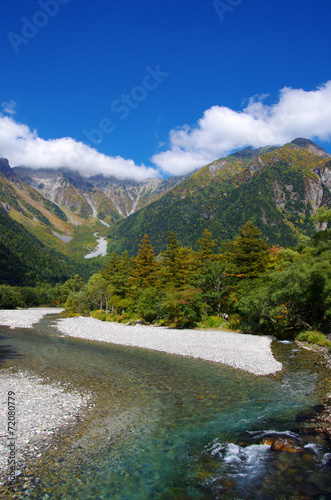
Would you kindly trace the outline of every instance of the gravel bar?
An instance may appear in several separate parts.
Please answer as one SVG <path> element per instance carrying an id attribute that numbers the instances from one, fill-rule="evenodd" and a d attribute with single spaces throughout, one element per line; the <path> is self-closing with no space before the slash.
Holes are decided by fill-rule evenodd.
<path id="1" fill-rule="evenodd" d="M 0 325 L 8 326 L 12 329 L 17 328 L 32 328 L 33 324 L 38 323 L 44 316 L 48 314 L 52 314 L 61 313 L 64 309 L 57 308 L 33 308 L 13 310 L 0 310 Z"/>
<path id="2" fill-rule="evenodd" d="M 58 319 L 56 328 L 63 334 L 73 337 L 156 350 L 168 353 L 204 359 L 247 371 L 256 375 L 267 375 L 282 370 L 282 364 L 275 359 L 272 353 L 271 346 L 272 338 L 265 336 L 256 336 L 218 330 L 176 330 L 164 327 L 140 325 L 133 326 L 110 322 L 103 322 L 94 318 L 76 317 L 74 318 Z"/>
<path id="3" fill-rule="evenodd" d="M 0 486 L 4 484 L 8 479 L 9 442 L 15 442 L 15 475 L 20 476 L 25 460 L 34 456 L 39 457 L 58 429 L 75 422 L 77 416 L 81 416 L 92 403 L 92 395 L 88 394 L 83 396 L 78 392 L 60 384 L 49 383 L 45 380 L 25 371 L 14 372 L 12 368 L 0 369 Z M 12 427 L 8 427 L 9 416 L 8 403 L 13 407 L 14 401 L 15 411 L 10 413 L 10 420 L 15 422 L 15 440 L 10 433 Z"/>

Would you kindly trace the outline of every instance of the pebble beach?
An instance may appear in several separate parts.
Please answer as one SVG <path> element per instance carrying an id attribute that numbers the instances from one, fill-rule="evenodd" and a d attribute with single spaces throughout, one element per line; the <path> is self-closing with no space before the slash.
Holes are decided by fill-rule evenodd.
<path id="1" fill-rule="evenodd" d="M 0 369 L 0 487 L 8 481 L 8 443 L 15 443 L 14 453 L 15 457 L 15 476 L 24 475 L 25 462 L 27 458 L 39 457 L 58 429 L 74 422 L 76 417 L 81 416 L 92 403 L 92 394 L 83 395 L 67 386 L 51 383 L 46 379 L 38 377 L 26 371 L 18 371 L 13 368 Z M 12 328 L 30 328 L 46 315 L 61 312 L 61 309 L 47 308 L 32 308 L 24 310 L 0 310 L 0 324 Z M 15 427 L 8 427 L 9 416 L 15 424 L 16 434 L 8 433 Z"/>
<path id="2" fill-rule="evenodd" d="M 24 473 L 24 465 L 26 458 L 40 457 L 42 451 L 49 443 L 59 428 L 74 422 L 76 417 L 82 414 L 91 403 L 92 395 L 82 395 L 63 386 L 49 383 L 45 380 L 37 377 L 30 373 L 21 371 L 16 372 L 12 369 L 1 369 L 0 374 L 0 406 L 1 410 L 0 429 L 0 486 L 8 480 L 8 443 L 14 443 L 14 453 L 16 469 L 14 475 L 19 476 Z M 10 414 L 15 424 L 15 431 L 12 435 L 11 431 L 14 427 L 8 427 L 9 414 L 8 409 L 8 401 L 14 409 Z"/>
<path id="3" fill-rule="evenodd" d="M 163 327 L 144 325 L 131 326 L 112 322 L 102 322 L 94 318 L 76 317 L 72 318 L 60 319 L 57 323 L 57 330 L 65 335 L 86 339 L 149 349 L 180 355 L 193 357 L 227 365 L 236 368 L 245 370 L 256 375 L 267 375 L 282 370 L 282 364 L 275 359 L 272 353 L 271 346 L 272 339 L 268 337 L 243 334 L 218 330 L 177 330 Z"/>

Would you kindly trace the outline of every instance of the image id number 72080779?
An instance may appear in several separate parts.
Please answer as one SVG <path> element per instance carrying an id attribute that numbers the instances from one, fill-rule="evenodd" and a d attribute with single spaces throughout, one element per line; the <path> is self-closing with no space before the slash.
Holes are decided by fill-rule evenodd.
<path id="1" fill-rule="evenodd" d="M 7 406 L 7 421 L 8 443 L 7 445 L 9 450 L 8 453 L 8 480 L 13 488 L 16 477 L 15 473 L 16 471 L 16 440 L 17 436 L 16 417 L 16 400 L 14 391 L 8 391 Z"/>

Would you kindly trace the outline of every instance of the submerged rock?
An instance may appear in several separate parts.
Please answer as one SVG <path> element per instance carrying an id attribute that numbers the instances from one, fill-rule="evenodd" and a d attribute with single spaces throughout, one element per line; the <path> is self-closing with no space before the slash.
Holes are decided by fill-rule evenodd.
<path id="1" fill-rule="evenodd" d="M 271 450 L 284 451 L 282 452 L 293 453 L 298 453 L 303 451 L 303 447 L 299 445 L 299 443 L 294 440 L 294 439 L 286 437 L 276 436 L 278 437 L 269 437 L 265 438 L 262 444 L 267 445 L 269 445 Z"/>
<path id="2" fill-rule="evenodd" d="M 319 423 L 320 427 L 320 428 L 316 429 L 320 432 L 324 432 L 330 441 L 331 443 L 331 396 L 329 396 L 328 400 L 325 404 L 323 410 L 320 415 L 317 416 L 315 420 L 316 423 Z"/>

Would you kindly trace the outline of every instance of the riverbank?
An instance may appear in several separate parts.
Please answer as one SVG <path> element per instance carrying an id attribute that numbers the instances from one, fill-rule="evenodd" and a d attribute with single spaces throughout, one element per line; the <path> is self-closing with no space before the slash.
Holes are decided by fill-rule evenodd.
<path id="1" fill-rule="evenodd" d="M 94 318 L 76 317 L 72 318 L 59 319 L 56 328 L 64 335 L 86 339 L 155 350 L 178 355 L 193 357 L 224 364 L 229 366 L 247 371 L 256 375 L 267 375 L 282 370 L 282 364 L 275 359 L 272 353 L 271 346 L 271 337 L 250 335 L 216 330 L 177 330 L 161 327 L 140 325 L 132 326 L 111 322 L 103 322 Z"/>
<path id="2" fill-rule="evenodd" d="M 35 374 L 41 386 L 60 388 L 59 380 L 67 395 L 76 388 L 80 394 L 93 394 L 93 408 L 82 406 L 69 422 L 63 421 L 63 426 L 52 434 L 52 428 L 42 431 L 39 420 L 33 424 L 40 434 L 39 444 L 29 442 L 26 455 L 26 468 L 19 468 L 16 493 L 9 497 L 7 486 L 0 488 L 0 496 L 10 499 L 26 496 L 37 499 L 44 498 L 133 498 L 139 491 L 139 498 L 147 498 L 209 495 L 216 497 L 216 490 L 206 490 L 205 478 L 210 478 L 209 486 L 220 481 L 220 466 L 228 467 L 229 450 L 235 463 L 231 465 L 232 498 L 237 497 L 243 474 L 251 471 L 247 489 L 252 496 L 257 491 L 256 484 L 263 485 L 262 495 L 274 498 L 278 487 L 292 497 L 298 491 L 312 495 L 329 491 L 329 478 L 326 467 L 328 452 L 324 436 L 312 436 L 303 418 L 310 419 L 315 413 L 314 406 L 324 400 L 325 377 L 316 364 L 315 356 L 291 343 L 273 342 L 272 350 L 285 368 L 274 377 L 254 377 L 242 370 L 231 370 L 215 363 L 196 361 L 187 357 L 163 355 L 152 350 L 117 346 L 101 342 L 88 342 L 62 337 L 53 326 L 62 321 L 54 315 L 50 320 L 43 321 L 33 330 L 11 330 L 2 327 L 3 347 L 11 347 L 19 356 L 7 359 L 1 372 L 20 373 L 23 380 Z M 260 436 L 254 437 L 251 430 L 262 434 L 281 433 L 286 437 L 288 431 L 295 432 L 303 448 L 303 452 L 294 455 L 271 451 L 264 455 L 261 476 L 256 477 L 249 463 L 259 463 L 260 455 L 254 453 L 262 448 Z M 133 332 L 160 331 L 165 342 L 169 334 L 180 336 L 185 332 L 164 328 L 144 326 L 133 327 L 115 324 L 123 340 L 125 331 L 133 340 Z M 217 477 L 210 474 L 213 456 L 206 457 L 206 446 L 214 446 L 216 437 L 222 448 L 217 460 Z M 197 340 L 211 333 L 229 335 L 244 341 L 250 337 L 221 331 L 192 330 L 196 335 L 196 345 L 204 343 Z M 82 318 L 97 337 L 106 323 Z M 30 405 L 31 411 L 43 419 L 44 400 Z M 22 427 L 30 417 L 28 412 L 21 417 L 18 411 L 18 421 Z M 50 353 L 43 360 L 39 353 L 47 353 L 47 347 Z M 223 467 L 223 482 L 227 484 L 226 471 Z M 47 412 L 54 414 L 52 407 L 47 405 Z M 34 389 L 26 388 L 29 395 Z M 259 337 L 253 336 L 253 344 Z M 301 429 L 304 435 L 301 443 Z"/>
<path id="3" fill-rule="evenodd" d="M 321 432 L 325 434 L 328 438 L 331 444 L 331 394 L 329 394 L 326 401 L 323 406 L 323 408 L 316 417 L 312 421 L 315 426 L 316 432 Z M 308 344 L 307 342 L 302 342 L 296 341 L 296 344 L 300 347 L 304 349 L 312 351 L 321 355 L 323 360 L 322 363 L 331 371 L 331 353 L 328 348 L 315 345 Z"/>
<path id="4" fill-rule="evenodd" d="M 33 458 L 40 457 L 42 452 L 51 444 L 51 440 L 59 429 L 73 423 L 86 412 L 86 408 L 91 404 L 92 398 L 90 394 L 82 395 L 75 390 L 56 384 L 51 384 L 45 380 L 25 371 L 16 372 L 13 368 L 0 370 L 0 402 L 1 410 L 0 431 L 0 488 L 8 481 L 12 482 L 13 477 L 21 479 L 24 475 L 24 470 L 26 462 Z"/>
<path id="5" fill-rule="evenodd" d="M 8 326 L 12 329 L 17 328 L 32 328 L 33 324 L 38 323 L 45 315 L 50 314 L 57 314 L 61 313 L 64 309 L 58 308 L 29 308 L 27 309 L 0 310 L 0 325 Z"/>

